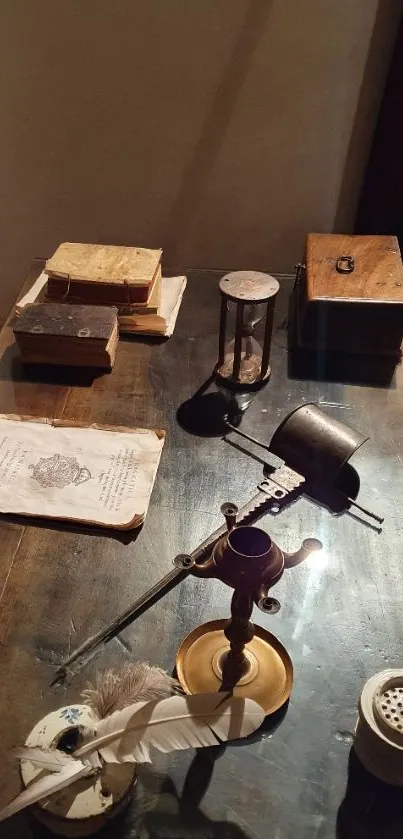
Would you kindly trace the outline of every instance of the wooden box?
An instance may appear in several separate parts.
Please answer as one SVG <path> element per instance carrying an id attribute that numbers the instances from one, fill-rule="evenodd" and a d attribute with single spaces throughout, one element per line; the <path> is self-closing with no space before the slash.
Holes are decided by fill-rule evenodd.
<path id="1" fill-rule="evenodd" d="M 397 240 L 394 236 L 363 236 L 312 233 L 307 236 L 305 265 L 299 270 L 293 294 L 290 326 L 292 330 L 294 348 L 312 349 L 330 352 L 384 356 L 399 358 L 403 332 L 403 267 Z"/>

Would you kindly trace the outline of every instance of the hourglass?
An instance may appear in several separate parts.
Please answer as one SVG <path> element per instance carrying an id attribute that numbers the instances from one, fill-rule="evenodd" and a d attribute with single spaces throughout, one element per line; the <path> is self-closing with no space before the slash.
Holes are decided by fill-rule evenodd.
<path id="1" fill-rule="evenodd" d="M 228 388 L 238 390 L 255 390 L 264 384 L 270 376 L 269 361 L 275 298 L 279 289 L 279 284 L 275 278 L 263 273 L 251 271 L 238 271 L 226 275 L 220 280 L 221 306 L 219 341 L 219 355 L 215 370 L 218 379 Z M 255 337 L 256 325 L 265 318 L 263 348 Z M 228 325 L 234 335 L 231 340 L 227 340 L 227 329 Z M 232 324 L 229 320 L 232 315 Z"/>

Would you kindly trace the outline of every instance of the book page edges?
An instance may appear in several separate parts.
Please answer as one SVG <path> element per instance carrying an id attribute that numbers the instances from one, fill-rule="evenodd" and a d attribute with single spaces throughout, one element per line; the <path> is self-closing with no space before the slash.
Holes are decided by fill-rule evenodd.
<path id="1" fill-rule="evenodd" d="M 69 421 L 61 419 L 41 417 L 36 417 L 28 415 L 0 414 L 0 420 L 8 420 L 46 424 L 55 427 L 74 427 L 100 430 L 110 432 L 134 433 L 145 430 L 154 433 L 159 440 L 165 441 L 166 431 L 161 429 L 147 429 L 97 423 L 90 424 L 78 421 Z M 66 521 L 83 525 L 97 526 L 107 530 L 128 530 L 137 528 L 143 523 L 145 519 L 152 490 L 151 490 L 146 509 L 140 513 L 136 513 L 129 521 L 112 524 L 107 524 L 101 520 L 83 519 L 64 516 L 48 516 L 44 513 L 40 515 L 27 512 L 18 512 L 12 513 L 0 512 L 0 516 L 60 521 Z M 155 465 L 152 484 L 153 487 L 158 469 L 163 446 L 161 446 Z"/>
<path id="2" fill-rule="evenodd" d="M 77 420 L 70 420 L 59 418 L 54 418 L 38 417 L 30 415 L 0 414 L 0 420 L 5 420 L 29 422 L 47 424 L 56 427 L 74 427 L 94 429 L 104 431 L 126 433 L 136 433 L 146 431 L 152 432 L 156 435 L 158 439 L 164 439 L 166 435 L 165 429 L 152 429 L 141 427 L 131 427 L 116 425 L 96 423 L 88 423 Z"/>

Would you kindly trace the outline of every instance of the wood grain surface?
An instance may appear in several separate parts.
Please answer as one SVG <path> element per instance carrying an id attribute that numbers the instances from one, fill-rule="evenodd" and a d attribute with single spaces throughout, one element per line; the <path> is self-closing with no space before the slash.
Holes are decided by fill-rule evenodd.
<path id="1" fill-rule="evenodd" d="M 337 234 L 320 234 L 312 233 L 307 236 L 306 258 L 307 270 L 307 292 L 308 300 L 345 300 L 361 302 L 370 302 L 403 303 L 403 269 L 397 237 L 392 236 L 353 236 Z M 351 256 L 354 260 L 354 270 L 348 274 L 339 273 L 336 269 L 337 260 L 343 256 Z"/>
<path id="2" fill-rule="evenodd" d="M 296 839 L 379 839 L 401 835 L 403 824 L 401 796 L 381 788 L 360 770 L 350 753 L 356 720 L 358 696 L 366 679 L 381 669 L 401 666 L 403 593 L 401 496 L 403 488 L 402 452 L 402 372 L 399 368 L 390 389 L 290 380 L 287 374 L 286 309 L 292 283 L 283 280 L 277 300 L 269 385 L 257 395 L 242 421 L 244 430 L 268 441 L 282 417 L 303 401 L 315 401 L 330 414 L 371 436 L 353 460 L 361 476 L 360 502 L 386 517 L 381 535 L 349 514 L 337 517 L 303 498 L 277 516 L 267 516 L 261 524 L 284 550 L 295 550 L 306 536 L 319 537 L 325 548 L 310 560 L 285 573 L 274 592 L 283 607 L 275 617 L 254 611 L 254 619 L 279 637 L 293 658 L 295 681 L 288 710 L 251 741 L 209 753 L 182 752 L 170 756 L 156 755 L 151 767 L 141 767 L 134 800 L 124 817 L 103 835 L 117 839 Z M 191 274 L 174 336 L 166 343 L 138 338 L 120 342 L 114 372 L 87 381 L 82 370 L 79 378 L 61 380 L 54 371 L 38 380 L 28 380 L 20 366 L 10 325 L 0 335 L 0 412 L 31 414 L 77 421 L 167 428 L 167 437 L 146 521 L 140 533 L 118 535 L 31 522 L 1 521 L 0 687 L 1 805 L 9 801 L 19 790 L 18 770 L 10 750 L 22 742 L 36 721 L 49 711 L 78 699 L 81 690 L 97 669 L 118 665 L 132 656 L 172 669 L 178 644 L 200 622 L 229 616 L 231 591 L 219 582 L 189 578 L 82 667 L 68 685 L 49 687 L 57 664 L 89 634 L 101 628 L 170 569 L 174 555 L 191 550 L 221 522 L 219 507 L 224 500 L 245 503 L 262 477 L 261 451 L 250 448 L 256 460 L 218 438 L 195 437 L 185 432 L 177 423 L 175 410 L 207 380 L 217 358 L 219 307 L 217 275 Z M 0 838 L 30 839 L 48 835 L 23 813 L 0 826 Z"/>

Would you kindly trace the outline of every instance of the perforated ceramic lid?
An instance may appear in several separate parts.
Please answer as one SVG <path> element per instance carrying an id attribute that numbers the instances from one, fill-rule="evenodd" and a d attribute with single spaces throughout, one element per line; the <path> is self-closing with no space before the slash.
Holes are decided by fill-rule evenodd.
<path id="1" fill-rule="evenodd" d="M 374 717 L 384 735 L 398 745 L 403 747 L 403 673 L 382 681 L 374 694 L 373 703 Z"/>
<path id="2" fill-rule="evenodd" d="M 376 674 L 367 681 L 361 693 L 359 704 L 359 718 L 356 729 L 354 745 L 356 753 L 367 770 L 384 782 L 403 787 L 403 670 L 391 669 Z"/>

